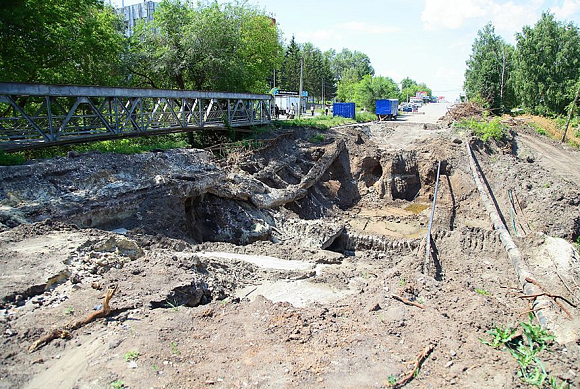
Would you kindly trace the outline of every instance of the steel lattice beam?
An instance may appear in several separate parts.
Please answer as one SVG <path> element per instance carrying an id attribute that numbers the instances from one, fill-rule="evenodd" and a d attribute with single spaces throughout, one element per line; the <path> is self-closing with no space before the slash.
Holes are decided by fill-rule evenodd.
<path id="1" fill-rule="evenodd" d="M 14 150 L 98 140 L 204 129 L 208 128 L 245 127 L 270 123 L 273 101 L 271 95 L 148 89 L 50 85 L 9 83 L 0 83 L 0 149 Z"/>

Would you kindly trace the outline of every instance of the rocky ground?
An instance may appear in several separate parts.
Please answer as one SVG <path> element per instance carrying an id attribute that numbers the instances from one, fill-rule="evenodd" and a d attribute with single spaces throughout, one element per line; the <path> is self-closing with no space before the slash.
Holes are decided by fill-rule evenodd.
<path id="1" fill-rule="evenodd" d="M 495 326 L 515 326 L 527 320 L 529 308 L 512 264 L 482 204 L 469 167 L 465 143 L 470 141 L 503 219 L 537 281 L 550 294 L 565 297 L 549 307 L 557 319 L 547 326 L 559 340 L 539 355 L 547 373 L 560 383 L 580 386 L 579 299 L 580 267 L 578 253 L 572 244 L 580 234 L 580 190 L 576 176 L 580 154 L 532 133 L 524 123 L 512 123 L 512 133 L 504 142 L 483 143 L 443 122 L 416 119 L 337 128 L 324 132 L 322 142 L 314 129 L 285 130 L 269 135 L 262 148 L 216 160 L 210 153 L 198 150 L 174 150 L 130 156 L 93 153 L 0 168 L 0 309 L 0 387 L 49 388 L 284 388 L 288 387 L 361 388 L 390 387 L 412 370 L 418 354 L 425 350 L 426 358 L 406 387 L 516 388 L 530 386 L 518 377 L 518 362 L 506 351 L 499 351 L 481 342 Z M 425 271 L 425 240 L 439 161 L 442 166 L 433 229 L 433 254 Z M 101 296 L 114 289 L 109 311 Z M 46 334 L 55 334 L 55 339 L 38 342 Z"/>

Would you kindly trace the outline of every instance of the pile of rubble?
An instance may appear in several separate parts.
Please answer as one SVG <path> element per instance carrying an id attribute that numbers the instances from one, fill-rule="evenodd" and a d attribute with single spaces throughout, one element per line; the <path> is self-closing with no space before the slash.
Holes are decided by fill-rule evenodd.
<path id="1" fill-rule="evenodd" d="M 445 123 L 450 124 L 461 119 L 474 117 L 479 118 L 483 117 L 484 108 L 472 102 L 466 102 L 462 103 L 456 104 L 449 108 L 447 114 L 440 120 Z"/>

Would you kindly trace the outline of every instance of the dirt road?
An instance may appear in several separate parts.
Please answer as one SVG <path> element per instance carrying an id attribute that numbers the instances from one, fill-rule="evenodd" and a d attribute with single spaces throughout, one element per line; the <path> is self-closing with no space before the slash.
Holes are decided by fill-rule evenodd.
<path id="1" fill-rule="evenodd" d="M 536 157 L 537 161 L 545 169 L 559 176 L 573 184 L 580 186 L 580 155 L 579 151 L 567 150 L 561 147 L 550 144 L 548 139 L 544 140 L 522 133 L 518 133 L 517 141 L 522 143 L 522 145 L 532 150 Z"/>
<path id="2" fill-rule="evenodd" d="M 430 139 L 435 139 L 446 133 L 450 133 L 450 129 L 445 127 L 441 128 L 436 123 L 447 111 L 449 104 L 427 104 L 419 109 L 419 113 L 415 114 L 407 113 L 398 117 L 397 121 L 387 122 L 370 126 L 371 136 L 381 149 L 390 151 L 413 148 L 417 145 Z"/>
<path id="3" fill-rule="evenodd" d="M 402 122 L 413 123 L 429 123 L 434 124 L 442 117 L 446 114 L 448 109 L 452 104 L 448 103 L 431 103 L 433 104 L 428 104 L 421 107 L 416 114 L 412 113 L 405 113 L 398 116 L 398 121 Z"/>

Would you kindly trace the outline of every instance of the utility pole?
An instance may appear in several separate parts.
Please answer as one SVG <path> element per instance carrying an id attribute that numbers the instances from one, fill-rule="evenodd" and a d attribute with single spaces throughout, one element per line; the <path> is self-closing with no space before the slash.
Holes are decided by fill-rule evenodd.
<path id="1" fill-rule="evenodd" d="M 324 76 L 322 79 L 322 103 L 323 107 L 322 107 L 324 110 L 323 106 L 324 108 L 325 102 L 325 93 Z"/>
<path id="2" fill-rule="evenodd" d="M 303 86 L 303 58 L 301 58 L 300 67 L 300 75 L 299 92 L 298 111 L 298 118 L 302 117 L 301 116 L 302 104 L 301 105 L 302 100 Z"/>
<path id="3" fill-rule="evenodd" d="M 274 75 L 273 88 L 276 88 L 276 71 L 274 67 Z"/>

